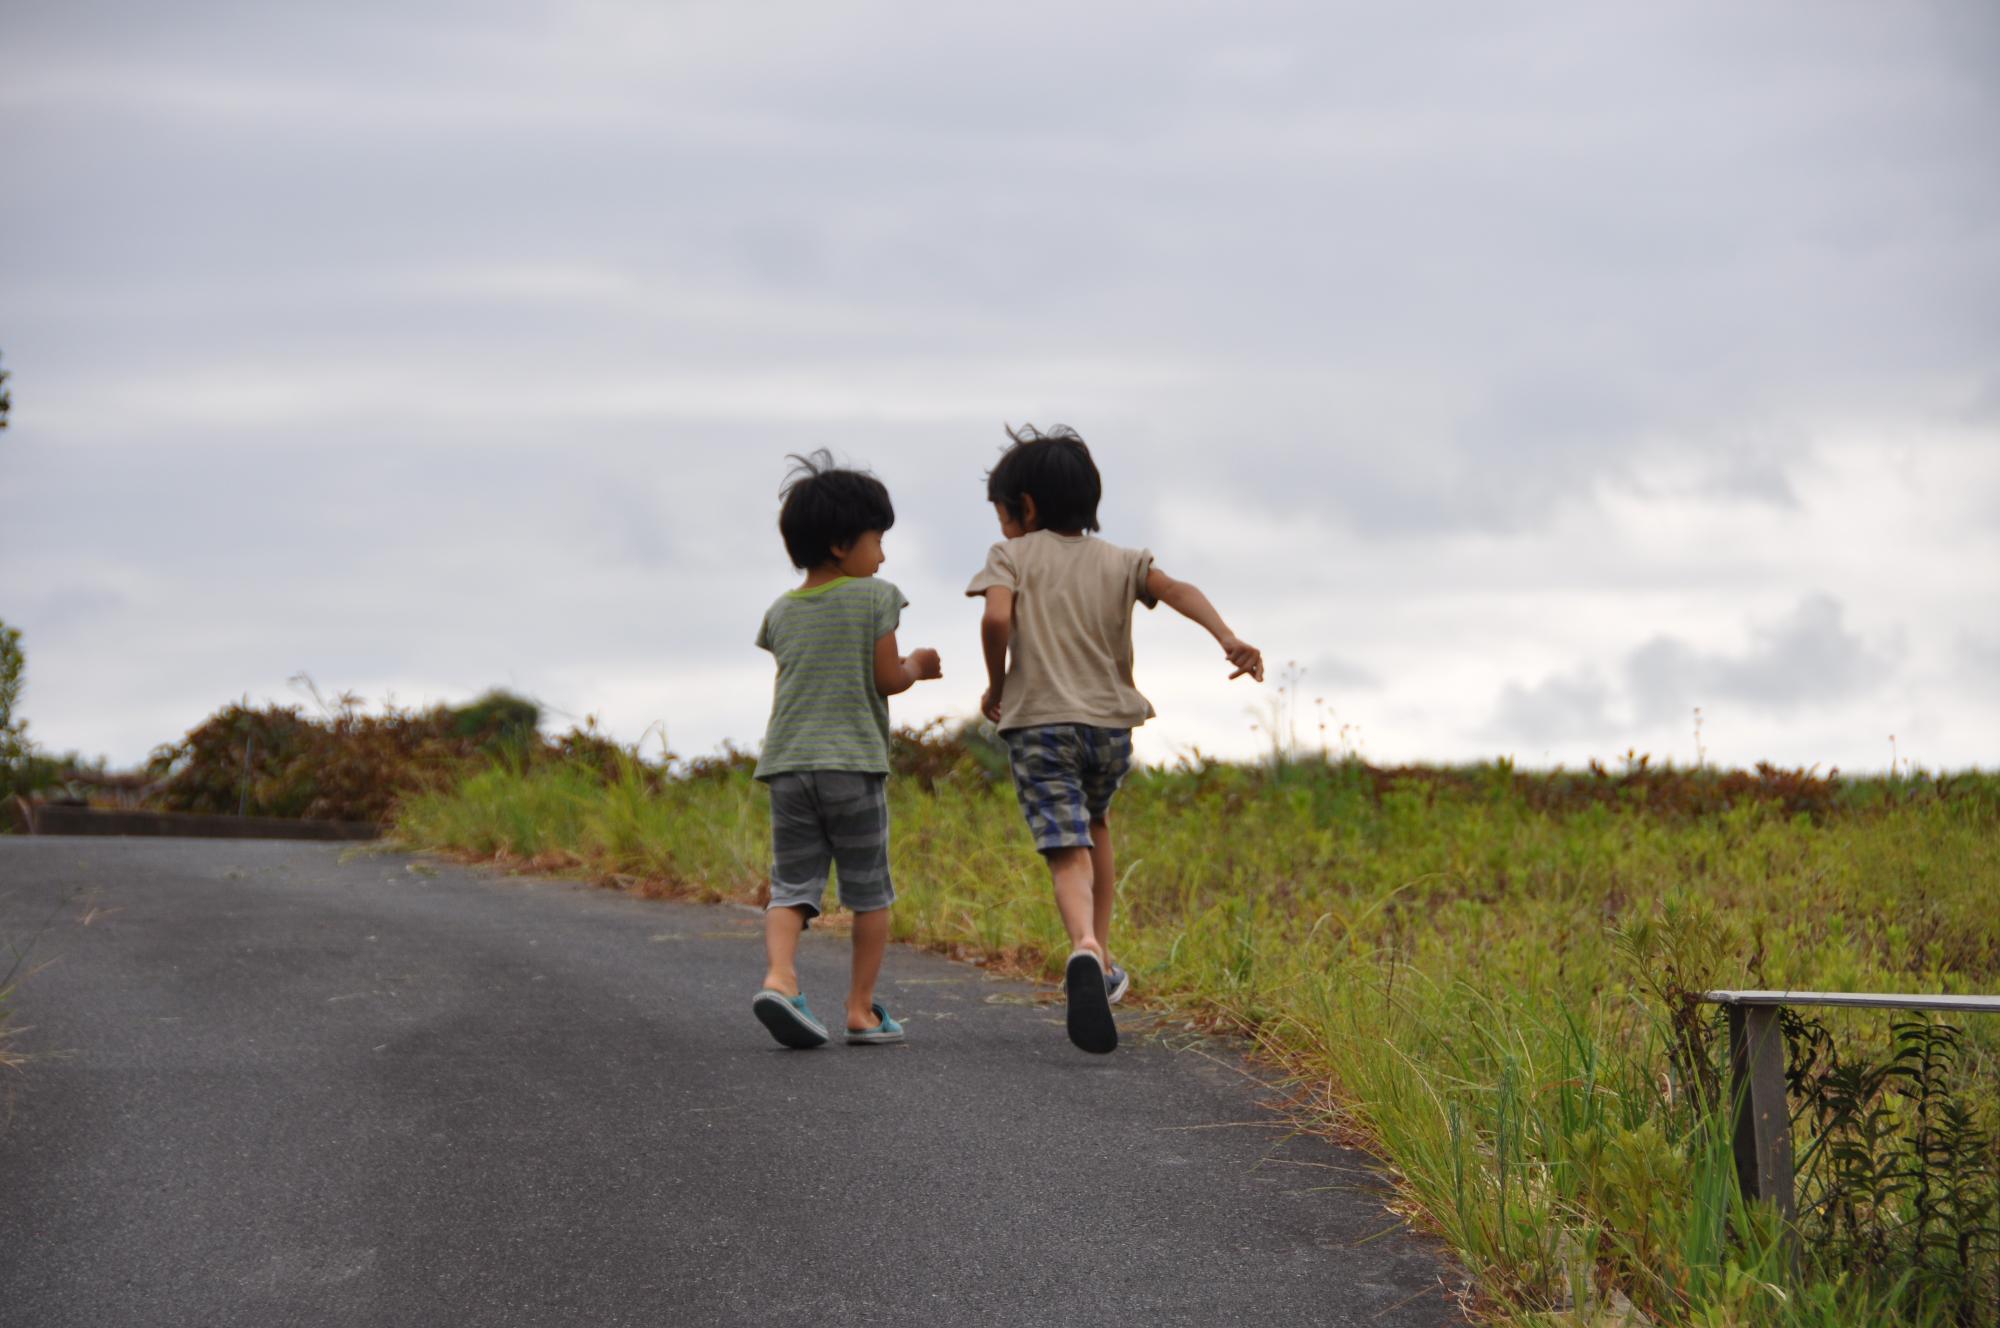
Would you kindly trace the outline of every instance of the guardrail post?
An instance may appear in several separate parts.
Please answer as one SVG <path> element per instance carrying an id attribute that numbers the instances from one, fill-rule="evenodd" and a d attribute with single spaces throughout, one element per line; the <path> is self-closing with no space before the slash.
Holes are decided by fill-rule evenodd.
<path id="1" fill-rule="evenodd" d="M 1796 1220 L 1796 1208 L 1789 1110 L 1786 1094 L 1786 1046 L 1779 1020 L 1779 1007 L 1731 1004 L 1728 1009 L 1732 1087 L 1735 1104 L 1734 1153 L 1741 1191 L 1747 1198 L 1775 1203 L 1788 1227 Z"/>

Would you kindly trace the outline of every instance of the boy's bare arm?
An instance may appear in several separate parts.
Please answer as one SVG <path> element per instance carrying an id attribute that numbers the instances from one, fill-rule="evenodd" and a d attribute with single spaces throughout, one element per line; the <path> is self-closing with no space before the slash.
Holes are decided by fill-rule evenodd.
<path id="1" fill-rule="evenodd" d="M 879 637 L 875 646 L 874 669 L 875 684 L 879 693 L 886 697 L 906 691 L 919 680 L 940 678 L 942 674 L 938 652 L 929 648 L 918 648 L 906 656 L 899 655 L 894 631 Z"/>
<path id="2" fill-rule="evenodd" d="M 989 681 L 988 687 L 981 701 L 981 712 L 993 723 L 999 722 L 1008 651 L 1011 640 L 1014 599 L 1013 590 L 995 585 L 985 590 L 985 608 L 981 623 L 981 640 Z"/>
<path id="3" fill-rule="evenodd" d="M 1248 674 L 1261 683 L 1265 677 L 1261 651 L 1234 635 L 1202 591 L 1191 583 L 1176 580 L 1154 567 L 1148 574 L 1147 589 L 1149 594 L 1209 631 L 1221 646 L 1235 671 L 1230 675 L 1231 679 Z"/>

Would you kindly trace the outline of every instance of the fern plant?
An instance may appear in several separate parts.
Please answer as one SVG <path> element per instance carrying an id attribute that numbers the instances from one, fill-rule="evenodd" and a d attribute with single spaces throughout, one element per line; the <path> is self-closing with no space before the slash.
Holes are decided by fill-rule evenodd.
<path id="1" fill-rule="evenodd" d="M 1918 1012 L 1892 1020 L 1890 1045 L 1879 1058 L 1843 1056 L 1823 1023 L 1787 1012 L 1784 1019 L 1796 1124 L 1807 1137 L 1798 1168 L 1802 1245 L 1826 1275 L 1858 1277 L 1876 1289 L 1892 1292 L 1911 1319 L 1985 1328 L 2000 1323 L 2000 1224 L 2000 1157 L 1993 1134 L 1960 1095 L 1965 1044 L 1961 1029 Z"/>

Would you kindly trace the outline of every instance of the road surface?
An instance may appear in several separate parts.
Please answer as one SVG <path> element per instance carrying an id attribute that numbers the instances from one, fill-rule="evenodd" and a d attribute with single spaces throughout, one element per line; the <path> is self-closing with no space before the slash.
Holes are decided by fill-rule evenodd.
<path id="1" fill-rule="evenodd" d="M 780 1050 L 747 1010 L 762 969 L 757 915 L 740 907 L 661 903 L 585 886 L 311 843 L 0 837 L 0 945 L 25 954 L 11 1008 L 29 1067 L 0 1081 L 0 1321 L 39 1328 L 177 1325 L 920 1325 L 1325 1324 L 1404 1328 L 1460 1322 L 1451 1293 L 1464 1281 L 1441 1252 L 1387 1215 L 1364 1156 L 1282 1129 L 1229 1049 L 1129 1014 L 1119 1052 L 1096 1058 L 1071 1049 L 1048 994 L 933 955 L 892 947 L 880 991 L 911 1037 L 908 1046 Z M 837 1019 L 845 980 L 845 941 L 814 933 L 800 953 L 808 996 Z"/>

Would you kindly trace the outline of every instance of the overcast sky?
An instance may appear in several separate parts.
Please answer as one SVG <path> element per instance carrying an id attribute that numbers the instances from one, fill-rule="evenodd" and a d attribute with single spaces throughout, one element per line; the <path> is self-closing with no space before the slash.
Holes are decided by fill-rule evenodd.
<path id="1" fill-rule="evenodd" d="M 997 533 L 982 487 L 1007 422 L 1073 425 L 1105 472 L 1104 534 L 1205 588 L 1240 635 L 1301 668 L 1300 740 L 1317 740 L 1315 697 L 1370 759 L 1577 761 L 1635 750 L 1692 762 L 1696 705 L 1709 760 L 1884 768 L 1891 749 L 1933 768 L 2000 763 L 2000 9 L 1966 3 L 826 5 L 406 0 L 313 5 L 0 0 L 0 343 L 16 406 L 0 445 L 0 617 L 25 631 L 31 735 L 131 764 L 237 696 L 298 701 L 289 677 L 405 704 L 463 700 L 501 684 L 633 741 L 658 723 L 683 755 L 761 738 L 772 669 L 750 643 L 765 604 L 795 581 L 773 526 L 786 453 L 825 446 L 880 473 L 898 505 L 883 572 L 910 597 L 901 640 L 940 648 L 948 675 L 893 702 L 899 720 L 972 711 L 983 681 L 968 579 Z M 1279 693 L 1234 682 L 1206 634 L 1163 609 L 1138 623 L 1139 683 L 1159 708 L 1140 752 L 1255 751 L 1252 713 Z"/>

